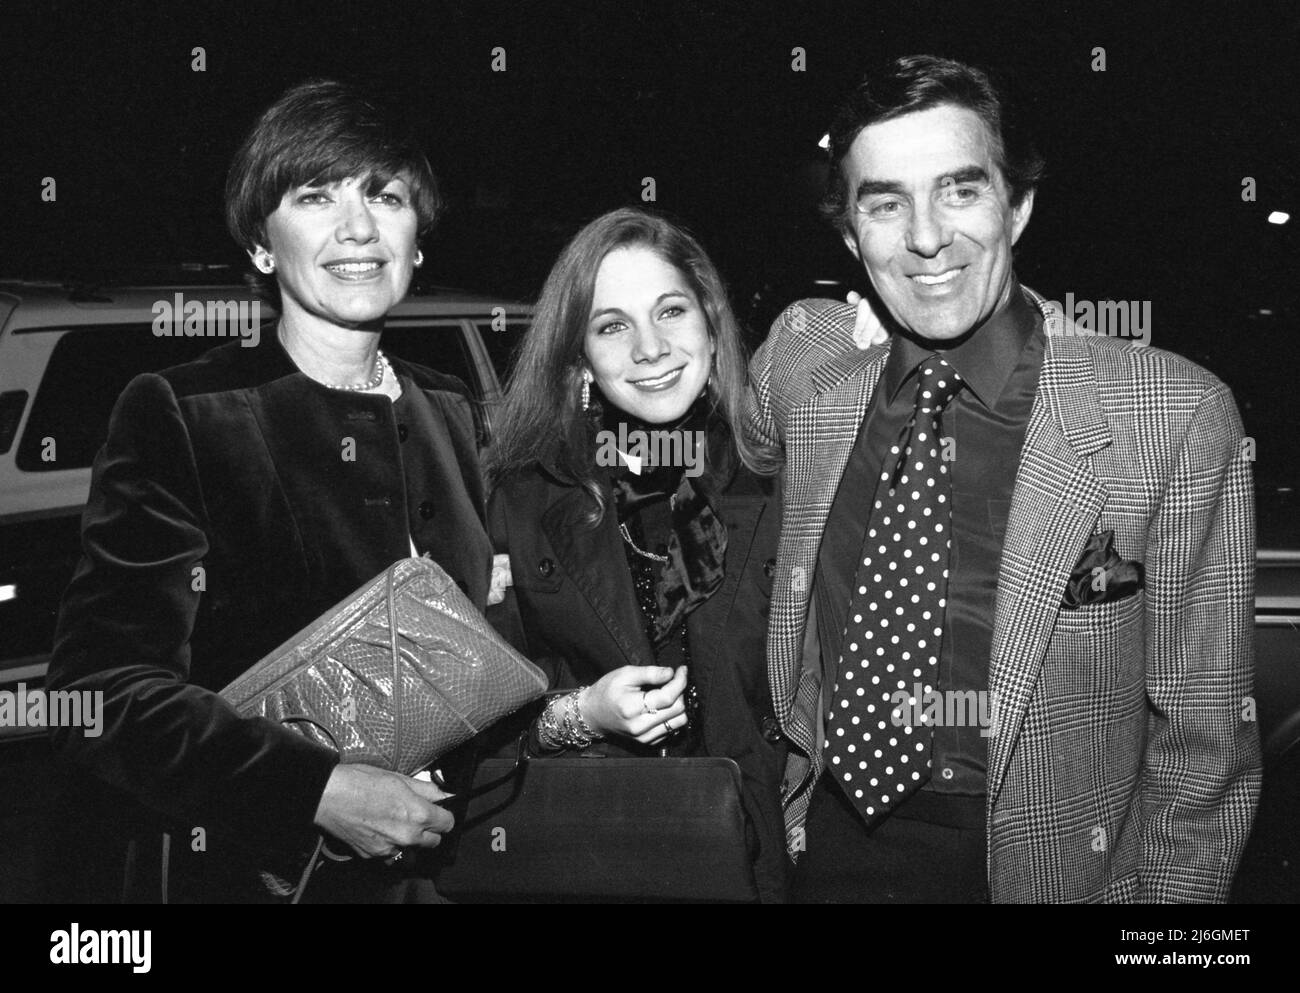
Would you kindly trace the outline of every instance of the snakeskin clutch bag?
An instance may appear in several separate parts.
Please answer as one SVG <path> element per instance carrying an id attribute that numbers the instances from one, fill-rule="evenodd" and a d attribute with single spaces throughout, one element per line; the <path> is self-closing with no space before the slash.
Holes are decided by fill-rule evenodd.
<path id="1" fill-rule="evenodd" d="M 220 692 L 240 713 L 280 722 L 339 752 L 343 762 L 362 762 L 405 774 L 417 772 L 496 721 L 545 693 L 546 675 L 503 640 L 441 567 L 427 557 L 401 560 L 269 654 Z"/>

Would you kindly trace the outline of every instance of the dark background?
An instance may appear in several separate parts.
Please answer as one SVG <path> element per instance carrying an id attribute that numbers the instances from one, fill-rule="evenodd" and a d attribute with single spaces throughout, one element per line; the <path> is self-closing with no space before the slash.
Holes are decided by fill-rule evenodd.
<path id="1" fill-rule="evenodd" d="M 686 222 L 713 253 L 756 340 L 775 309 L 822 279 L 860 283 L 864 277 L 813 208 L 826 171 L 818 144 L 834 102 L 870 61 L 926 50 L 998 69 L 1024 103 L 1050 167 L 1016 262 L 1022 280 L 1053 298 L 1151 300 L 1154 344 L 1189 354 L 1233 385 L 1258 450 L 1261 483 L 1289 487 L 1300 452 L 1287 415 L 1297 328 L 1297 224 L 1266 224 L 1270 210 L 1300 213 L 1297 191 L 1300 11 L 1285 2 L 1180 4 L 889 2 L 774 4 L 734 0 L 688 3 L 433 2 L 429 3 L 283 4 L 48 4 L 0 10 L 0 190 L 0 275 L 83 280 L 152 263 L 244 262 L 221 222 L 224 169 L 250 121 L 288 85 L 314 75 L 369 82 L 389 94 L 418 124 L 452 207 L 427 244 L 426 280 L 526 299 L 534 295 L 562 243 L 585 220 L 616 205 L 639 202 L 643 176 L 656 178 L 658 206 Z M 57 179 L 57 202 L 39 199 L 46 175 Z M 507 72 L 490 71 L 495 46 L 506 49 Z M 1258 201 L 1242 202 L 1242 179 L 1256 179 Z M 806 49 L 807 71 L 791 71 L 793 47 Z M 206 51 L 206 72 L 190 69 L 195 45 Z M 1091 69 L 1094 47 L 1106 49 L 1106 71 Z"/>

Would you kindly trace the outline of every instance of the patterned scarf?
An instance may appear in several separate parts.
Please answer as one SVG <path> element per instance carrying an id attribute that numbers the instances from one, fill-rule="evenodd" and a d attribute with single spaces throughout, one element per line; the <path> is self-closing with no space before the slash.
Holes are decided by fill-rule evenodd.
<path id="1" fill-rule="evenodd" d="M 727 529 L 715 513 L 697 477 L 686 476 L 683 466 L 645 467 L 639 475 L 623 464 L 610 472 L 619 522 L 623 523 L 644 508 L 666 500 L 670 502 L 670 527 L 667 543 L 668 562 L 658 566 L 653 595 L 657 609 L 650 632 L 652 642 L 656 647 L 695 609 L 718 589 L 724 577 Z M 608 405 L 602 419 L 606 429 L 617 432 L 621 422 L 629 434 L 635 430 L 705 431 L 710 452 L 727 451 L 729 446 L 726 430 L 717 419 L 708 417 L 705 400 L 701 397 L 677 426 L 647 425 Z"/>

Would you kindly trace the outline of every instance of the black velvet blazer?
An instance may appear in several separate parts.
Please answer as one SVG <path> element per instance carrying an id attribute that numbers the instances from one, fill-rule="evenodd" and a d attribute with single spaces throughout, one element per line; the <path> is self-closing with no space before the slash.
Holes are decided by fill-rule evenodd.
<path id="1" fill-rule="evenodd" d="M 514 475 L 493 491 L 489 499 L 489 526 L 495 551 L 510 553 L 513 586 L 507 603 L 488 612 L 490 617 L 504 616 L 522 625 L 512 638 L 547 674 L 553 689 L 588 684 L 622 665 L 656 665 L 633 588 L 611 494 L 602 523 L 593 530 L 581 520 L 592 499 L 577 486 L 566 485 L 540 469 Z M 712 506 L 728 530 L 723 586 L 687 617 L 693 675 L 700 698 L 705 752 L 735 759 L 742 772 L 742 796 L 757 845 L 756 876 L 764 901 L 783 900 L 788 870 L 779 792 L 786 748 L 773 715 L 765 664 L 765 633 L 781 515 L 778 492 L 772 480 L 762 479 L 741 468 Z"/>
<path id="2" fill-rule="evenodd" d="M 83 525 L 83 558 L 63 599 L 49 676 L 50 688 L 104 692 L 104 732 L 95 739 L 69 728 L 53 733 L 57 750 L 181 828 L 203 827 L 211 851 L 215 836 L 230 840 L 228 851 L 251 841 L 294 849 L 313 835 L 313 816 L 336 759 L 334 753 L 266 720 L 241 718 L 213 692 L 394 562 L 409 555 L 408 534 L 453 576 L 481 610 L 485 604 L 491 561 L 473 415 L 459 380 L 391 359 L 404 391 L 401 399 L 328 389 L 299 372 L 272 333 L 255 349 L 231 342 L 188 364 L 133 379 L 116 404 L 106 444 L 96 459 Z"/>

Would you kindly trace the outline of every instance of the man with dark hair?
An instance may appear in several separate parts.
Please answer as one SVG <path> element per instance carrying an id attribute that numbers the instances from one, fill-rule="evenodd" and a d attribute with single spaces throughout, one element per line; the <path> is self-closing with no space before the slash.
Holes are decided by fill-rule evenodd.
<path id="1" fill-rule="evenodd" d="M 868 274 L 875 311 L 893 335 L 885 345 L 857 347 L 852 307 L 821 300 L 800 301 L 783 312 L 754 360 L 748 432 L 784 452 L 784 519 L 769 629 L 769 670 L 777 718 L 793 747 L 782 790 L 798 900 L 896 902 L 1221 901 L 1227 893 L 1254 816 L 1260 780 L 1259 738 L 1246 701 L 1252 691 L 1254 522 L 1249 467 L 1241 456 L 1241 424 L 1230 393 L 1217 378 L 1177 355 L 1085 332 L 1014 277 L 1011 250 L 1029 222 L 1043 163 L 1016 125 L 1012 110 L 982 72 L 951 60 L 918 56 L 898 60 L 865 80 L 838 110 L 830 135 L 831 176 L 824 208 Z"/>

